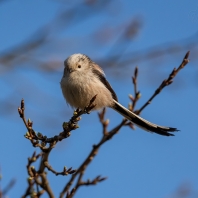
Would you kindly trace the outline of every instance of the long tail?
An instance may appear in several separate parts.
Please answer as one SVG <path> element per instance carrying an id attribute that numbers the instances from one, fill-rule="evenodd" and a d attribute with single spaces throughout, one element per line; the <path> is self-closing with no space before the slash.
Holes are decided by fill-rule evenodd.
<path id="1" fill-rule="evenodd" d="M 130 111 L 126 108 L 120 104 L 116 101 L 114 99 L 114 106 L 112 108 L 122 115 L 130 121 L 137 125 L 141 128 L 147 131 L 154 132 L 161 135 L 168 136 L 173 136 L 175 135 L 168 132 L 173 132 L 180 131 L 175 128 L 169 127 L 160 126 L 152 123 L 142 118 L 134 113 Z"/>

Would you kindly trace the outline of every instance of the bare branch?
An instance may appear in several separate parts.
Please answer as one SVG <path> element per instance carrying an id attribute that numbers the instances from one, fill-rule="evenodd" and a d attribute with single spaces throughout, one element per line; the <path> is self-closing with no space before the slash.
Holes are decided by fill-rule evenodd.
<path id="1" fill-rule="evenodd" d="M 65 193 L 67 193 L 67 197 L 70 198 L 72 198 L 75 193 L 77 190 L 81 185 L 82 181 L 82 177 L 87 167 L 91 162 L 98 152 L 99 148 L 106 142 L 111 139 L 114 135 L 116 135 L 123 125 L 124 127 L 127 121 L 125 118 L 119 125 L 118 124 L 115 128 L 108 132 L 106 132 L 106 128 L 108 125 L 107 121 L 104 127 L 104 125 L 105 121 L 104 118 L 105 110 L 103 109 L 99 116 L 100 121 L 103 126 L 103 135 L 99 143 L 95 145 L 93 145 L 93 147 L 89 155 L 88 156 L 77 170 L 72 176 L 71 178 L 64 188 L 60 195 L 60 198 L 63 198 Z M 78 180 L 74 188 L 73 188 L 70 193 L 70 189 L 76 177 L 78 177 Z M 104 134 L 104 129 L 105 127 L 105 132 Z"/>
<path id="2" fill-rule="evenodd" d="M 64 122 L 63 125 L 63 132 L 59 133 L 59 135 L 51 138 L 47 138 L 47 136 L 43 136 L 40 132 L 36 133 L 33 129 L 33 123 L 30 119 L 26 120 L 25 115 L 25 103 L 23 99 L 21 101 L 21 106 L 18 108 L 18 112 L 24 123 L 28 131 L 25 136 L 28 140 L 29 139 L 34 147 L 39 147 L 42 151 L 43 152 L 37 155 L 36 155 L 35 151 L 30 159 L 29 157 L 28 159 L 27 170 L 29 175 L 28 182 L 28 186 L 25 193 L 22 197 L 26 197 L 30 195 L 34 195 L 34 197 L 38 197 L 44 193 L 45 190 L 50 198 L 54 198 L 53 192 L 50 186 L 45 172 L 44 173 L 45 168 L 46 168 L 53 173 L 57 175 L 64 175 L 73 174 L 77 171 L 71 168 L 67 169 L 68 168 L 64 167 L 62 172 L 58 172 L 53 169 L 50 165 L 48 161 L 48 157 L 52 149 L 53 149 L 57 142 L 62 140 L 70 136 L 70 131 L 74 130 L 78 128 L 79 128 L 77 124 L 80 119 L 80 116 L 84 114 L 89 114 L 90 112 L 96 105 L 94 102 L 97 96 L 96 94 L 90 101 L 90 102 L 87 107 L 86 107 L 82 110 L 78 109 L 74 111 L 74 114 L 68 123 Z M 34 163 L 40 156 L 42 156 L 40 164 L 38 171 L 30 164 Z M 37 192 L 35 191 L 33 187 L 35 184 L 37 187 Z M 40 186 L 43 190 L 39 191 L 38 186 Z M 48 148 L 46 145 L 49 144 Z"/>
<path id="3" fill-rule="evenodd" d="M 72 168 L 71 166 L 68 170 L 65 165 L 65 167 L 64 167 L 62 172 L 58 172 L 53 169 L 52 166 L 51 167 L 48 161 L 45 161 L 44 164 L 46 168 L 57 176 L 59 175 L 63 175 L 64 176 L 69 174 L 73 174 L 77 171 L 73 169 Z"/>
<path id="4" fill-rule="evenodd" d="M 137 81 L 138 71 L 138 67 L 136 67 L 134 72 L 134 76 L 132 78 L 132 82 L 134 86 L 134 96 L 136 97 L 134 97 L 131 95 L 129 95 L 130 101 L 131 99 L 132 104 L 129 104 L 129 110 L 132 111 L 133 111 L 135 107 L 137 102 L 141 96 L 140 92 L 137 90 Z"/>
<path id="5" fill-rule="evenodd" d="M 137 114 L 140 114 L 144 108 L 148 106 L 155 97 L 161 92 L 163 88 L 169 85 L 173 82 L 173 79 L 181 69 L 182 69 L 189 63 L 189 59 L 188 59 L 190 52 L 189 50 L 184 57 L 182 62 L 178 68 L 176 69 L 175 67 L 173 70 L 170 74 L 167 80 L 166 78 L 156 90 L 149 100 L 138 110 L 134 112 Z"/>

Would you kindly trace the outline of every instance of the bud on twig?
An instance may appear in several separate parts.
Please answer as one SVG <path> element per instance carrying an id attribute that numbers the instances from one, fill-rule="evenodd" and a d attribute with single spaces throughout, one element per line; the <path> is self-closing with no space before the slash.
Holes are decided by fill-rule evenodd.
<path id="1" fill-rule="evenodd" d="M 134 101 L 134 97 L 130 94 L 129 93 L 129 97 L 132 102 Z"/>
<path id="2" fill-rule="evenodd" d="M 141 93 L 139 92 L 138 91 L 137 98 L 138 100 L 141 96 Z"/>
<path id="3" fill-rule="evenodd" d="M 110 121 L 108 118 L 107 120 L 105 120 L 103 124 L 105 125 L 103 126 L 108 126 L 108 125 Z"/>
<path id="4" fill-rule="evenodd" d="M 135 78 L 137 78 L 138 72 L 138 67 L 136 66 L 134 73 Z"/>

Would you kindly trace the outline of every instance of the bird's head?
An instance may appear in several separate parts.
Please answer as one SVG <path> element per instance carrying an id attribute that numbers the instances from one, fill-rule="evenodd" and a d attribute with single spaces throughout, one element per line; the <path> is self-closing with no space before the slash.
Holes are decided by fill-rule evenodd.
<path id="1" fill-rule="evenodd" d="M 88 56 L 81 54 L 74 54 L 70 56 L 64 61 L 65 70 L 64 73 L 70 74 L 74 72 L 86 72 L 90 67 L 91 60 Z"/>

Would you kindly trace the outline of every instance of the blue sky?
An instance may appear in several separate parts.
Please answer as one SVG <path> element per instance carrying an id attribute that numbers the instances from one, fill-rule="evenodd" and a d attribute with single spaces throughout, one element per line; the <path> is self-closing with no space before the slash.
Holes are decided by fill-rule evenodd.
<path id="1" fill-rule="evenodd" d="M 116 0 L 96 14 L 89 14 L 87 19 L 78 23 L 72 22 L 65 23 L 67 28 L 60 33 L 55 25 L 48 29 L 47 44 L 36 52 L 26 52 L 30 60 L 26 62 L 7 65 L 1 63 L 0 76 L 0 87 L 1 91 L 0 100 L 0 124 L 1 128 L 0 149 L 0 165 L 3 178 L 1 184 L 2 188 L 13 178 L 17 178 L 17 183 L 8 194 L 9 197 L 19 197 L 24 193 L 27 186 L 26 180 L 27 176 L 26 167 L 27 159 L 35 150 L 24 136 L 26 130 L 17 113 L 21 98 L 25 99 L 27 117 L 34 121 L 34 129 L 50 136 L 54 135 L 61 131 L 62 122 L 68 120 L 72 114 L 72 110 L 66 105 L 61 92 L 59 83 L 62 75 L 62 64 L 55 70 L 45 72 L 40 65 L 36 65 L 35 59 L 42 60 L 50 60 L 54 59 L 63 62 L 65 58 L 71 54 L 80 52 L 88 55 L 94 60 L 100 60 L 108 53 L 123 30 L 124 25 L 131 18 L 139 17 L 142 22 L 140 32 L 129 44 L 126 53 L 134 55 L 138 51 L 141 59 L 126 67 L 122 66 L 114 69 L 109 69 L 104 67 L 107 77 L 118 96 L 119 100 L 124 106 L 128 106 L 128 94 L 133 92 L 133 87 L 131 83 L 131 78 L 135 65 L 139 66 L 138 89 L 142 92 L 142 97 L 137 105 L 138 108 L 148 99 L 163 79 L 167 78 L 172 69 L 180 64 L 186 52 L 191 49 L 190 62 L 176 77 L 172 85 L 164 89 L 145 110 L 141 114 L 145 119 L 161 125 L 176 127 L 181 130 L 175 137 L 165 137 L 145 132 L 138 128 L 134 132 L 126 127 L 110 141 L 103 146 L 87 170 L 84 179 L 93 178 L 98 175 L 107 176 L 107 180 L 95 186 L 81 188 L 77 193 L 76 197 L 116 197 L 159 198 L 174 197 L 177 191 L 181 185 L 189 185 L 192 190 L 192 194 L 198 192 L 198 180 L 197 169 L 198 165 L 197 150 L 198 104 L 197 106 L 198 91 L 197 48 L 186 44 L 193 43 L 197 47 L 198 14 L 198 2 L 181 0 L 177 2 L 153 0 L 129 1 L 122 2 Z M 11 49 L 33 37 L 38 29 L 47 24 L 61 11 L 76 4 L 77 0 L 73 4 L 66 1 L 10 1 L 1 2 L 0 13 L 0 33 L 1 37 L 0 54 L 8 53 Z M 93 145 L 99 141 L 102 133 L 102 129 L 97 117 L 97 113 L 92 111 L 91 115 L 84 115 L 79 123 L 80 128 L 72 133 L 71 137 L 57 145 L 51 154 L 50 163 L 56 170 L 62 170 L 63 166 L 77 168 L 90 151 Z M 107 42 L 98 40 L 91 36 L 94 32 L 102 27 L 113 29 L 119 26 L 117 34 L 113 34 L 113 38 Z M 160 58 L 147 60 L 146 55 L 151 50 L 165 48 L 171 45 L 181 48 L 176 54 L 169 51 Z M 57 198 L 68 178 L 64 177 L 57 177 L 49 173 L 49 180 Z M 108 109 L 106 117 L 110 119 L 110 129 L 123 118 L 112 110 Z M 75 17 L 83 18 L 80 14 Z M 19 54 L 22 58 L 25 54 Z M 116 69 L 117 74 L 113 75 Z"/>

